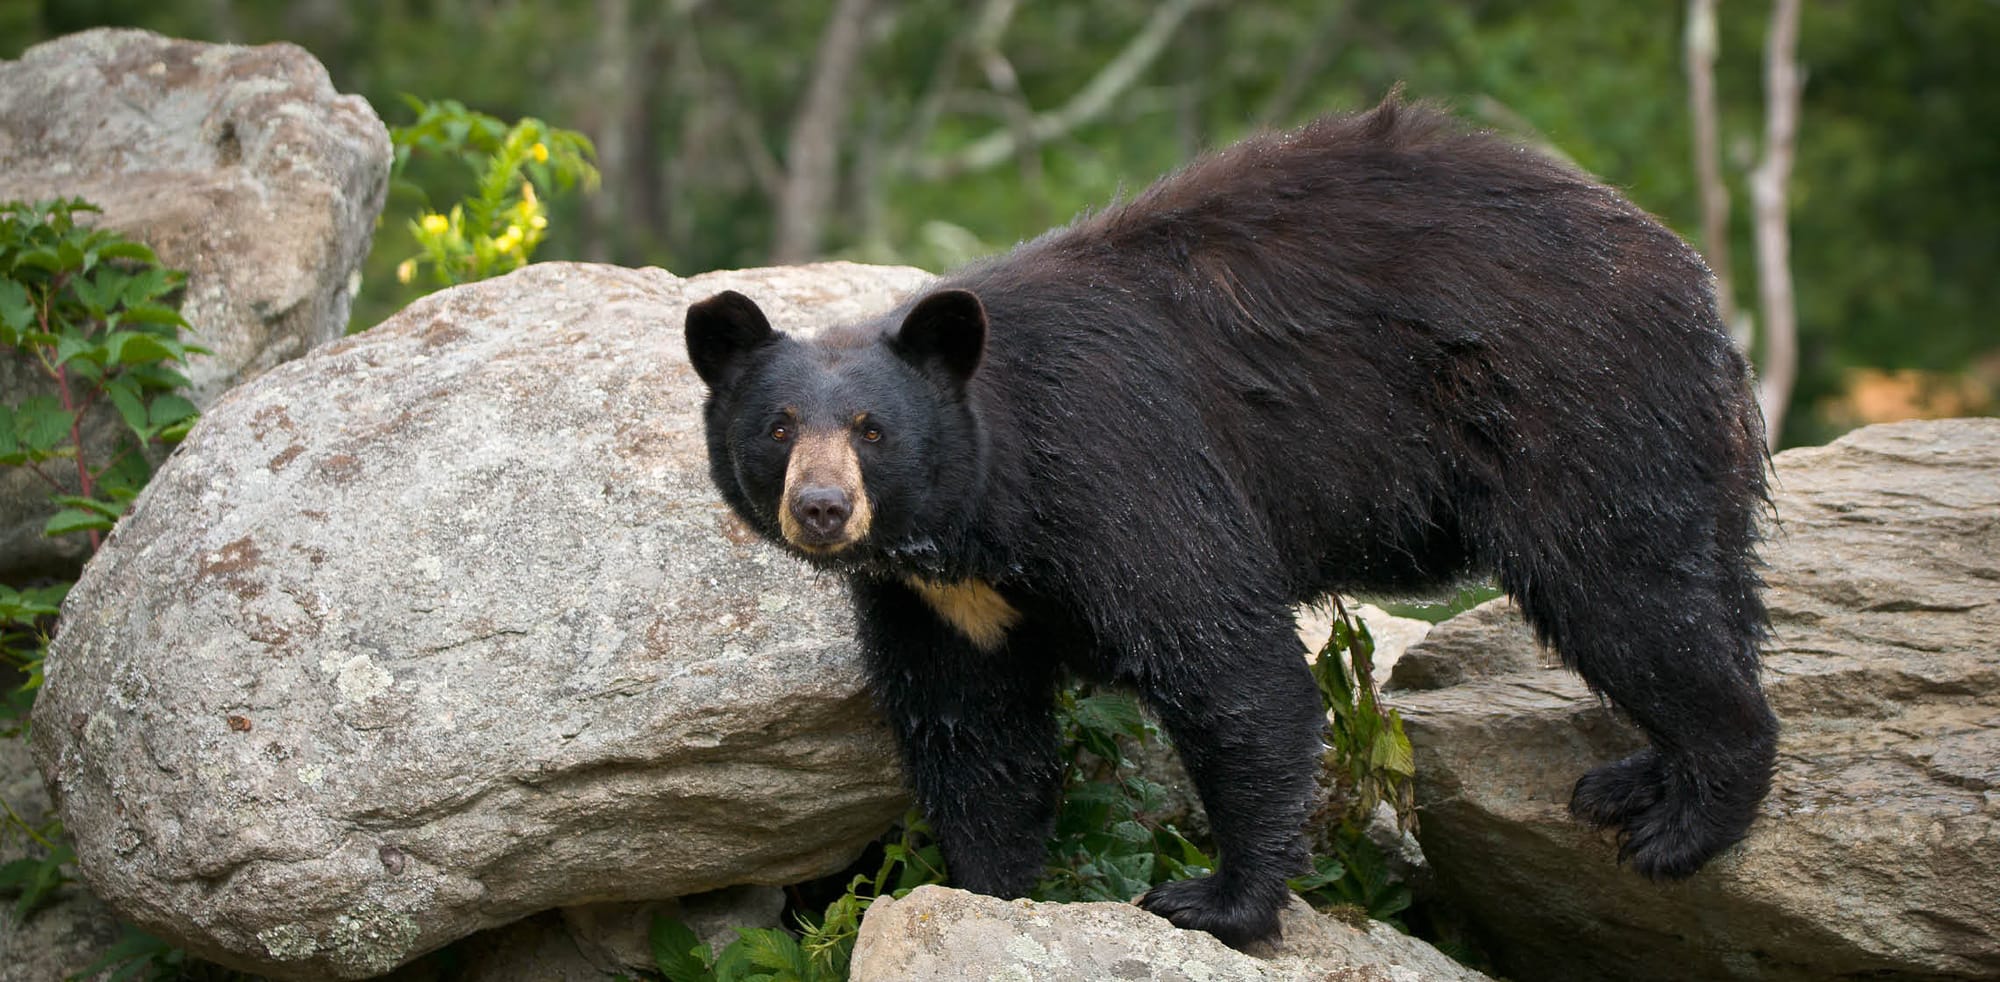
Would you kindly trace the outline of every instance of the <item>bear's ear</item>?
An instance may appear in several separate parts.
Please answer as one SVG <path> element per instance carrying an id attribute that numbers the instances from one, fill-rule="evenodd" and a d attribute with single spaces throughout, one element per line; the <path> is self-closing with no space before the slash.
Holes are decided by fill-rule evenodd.
<path id="1" fill-rule="evenodd" d="M 762 311 L 747 297 L 735 291 L 725 291 L 689 307 L 685 323 L 685 342 L 691 365 L 713 392 L 727 387 L 742 370 L 742 355 L 772 340 L 776 335 Z"/>
<path id="2" fill-rule="evenodd" d="M 891 345 L 897 354 L 919 367 L 940 369 L 961 391 L 977 369 L 984 353 L 988 323 L 984 306 L 975 294 L 960 288 L 937 291 L 921 300 L 906 317 Z"/>

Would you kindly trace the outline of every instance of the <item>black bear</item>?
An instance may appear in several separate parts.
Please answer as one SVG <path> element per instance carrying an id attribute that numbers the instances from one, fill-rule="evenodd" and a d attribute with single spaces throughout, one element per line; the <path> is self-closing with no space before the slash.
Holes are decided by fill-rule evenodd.
<path id="1" fill-rule="evenodd" d="M 1212 876 L 1160 885 L 1138 901 L 1147 909 L 1238 946 L 1269 935 L 1305 856 L 1301 834 L 1321 749 L 1323 715 L 1293 623 L 1293 605 L 1335 592 L 1423 592 L 1491 570 L 1547 644 L 1646 733 L 1651 748 L 1583 775 L 1569 806 L 1580 819 L 1619 831 L 1622 858 L 1649 877 L 1684 877 L 1742 836 L 1769 784 L 1778 725 L 1759 688 L 1757 650 L 1766 622 L 1752 548 L 1765 495 L 1762 431 L 1743 360 L 1719 323 L 1707 269 L 1695 252 L 1642 210 L 1575 169 L 1392 96 L 1374 110 L 1251 139 L 1190 164 L 1137 196 L 951 276 L 890 314 L 803 340 L 773 329 L 753 301 L 730 291 L 688 309 L 687 354 L 709 390 L 704 416 L 713 479 L 728 504 L 761 535 L 850 580 L 871 683 L 958 886 L 1007 898 L 1031 889 L 1041 870 L 1061 777 L 1051 698 L 1064 672 L 1136 690 L 1171 734 L 1210 818 L 1220 856 Z"/>

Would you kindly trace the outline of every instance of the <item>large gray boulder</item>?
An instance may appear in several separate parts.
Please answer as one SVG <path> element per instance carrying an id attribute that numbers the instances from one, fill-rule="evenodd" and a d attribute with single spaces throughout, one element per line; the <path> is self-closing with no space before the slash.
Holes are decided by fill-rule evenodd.
<path id="1" fill-rule="evenodd" d="M 1357 926 L 1317 913 L 1296 898 L 1281 914 L 1283 942 L 1263 945 L 1251 955 L 1231 949 L 1207 933 L 1183 930 L 1131 904 L 1007 901 L 937 886 L 924 886 L 899 900 L 877 900 L 865 914 L 850 966 L 853 982 L 928 982 L 953 978 L 1061 982 L 1082 979 L 1150 980 L 1154 982 L 1472 982 L 1488 978 L 1458 964 L 1425 943 L 1376 920 Z"/>
<path id="2" fill-rule="evenodd" d="M 1571 785 L 1584 768 L 1634 750 L 1642 739 L 1540 651 L 1512 611 L 1499 603 L 1443 623 L 1397 665 L 1397 682 L 1436 689 L 1392 691 L 1417 751 L 1421 842 L 1442 890 L 1474 920 L 1502 971 L 1516 978 L 1731 979 L 1987 979 L 2000 977 L 2000 539 L 2000 418 L 1892 424 L 1858 430 L 1825 447 L 1787 451 L 1776 458 L 1776 524 L 1763 549 L 1775 635 L 1766 648 L 1765 685 L 1784 726 L 1775 786 L 1746 842 L 1685 883 L 1657 885 L 1616 867 L 1612 842 L 1573 823 L 1564 811 Z M 1438 653 L 1477 651 L 1469 671 L 1440 671 Z"/>
<path id="3" fill-rule="evenodd" d="M 166 265 L 190 273 L 182 311 L 212 355 L 195 357 L 186 370 L 195 404 L 205 406 L 230 387 L 344 333 L 351 297 L 383 203 L 392 154 L 386 129 L 363 98 L 335 93 L 324 68 L 304 49 L 284 43 L 252 48 L 169 39 L 143 31 L 106 29 L 71 35 L 30 48 L 17 61 L 0 61 L 0 200 L 83 197 L 105 209 L 96 221 L 152 246 Z M 82 535 L 51 542 L 39 534 L 50 512 L 46 487 L 24 472 L 9 468 L 0 478 L 0 572 L 79 562 L 87 545 Z M 38 372 L 9 356 L 0 356 L 0 390 L 8 397 L 48 384 Z M 114 418 L 106 408 L 100 439 L 108 440 Z"/>
<path id="4" fill-rule="evenodd" d="M 551 263 L 423 299 L 383 325 L 279 367 L 220 398 L 113 533 L 70 595 L 35 712 L 35 753 L 76 843 L 82 877 L 120 914 L 208 959 L 286 979 L 371 977 L 456 938 L 551 907 L 687 895 L 739 883 L 786 884 L 837 870 L 907 807 L 887 736 L 861 687 L 843 588 L 751 537 L 710 489 L 699 417 L 701 387 L 685 360 L 680 332 L 686 304 L 728 287 L 749 293 L 788 328 L 882 310 L 926 279 L 920 271 L 841 264 L 677 278 L 663 271 Z"/>

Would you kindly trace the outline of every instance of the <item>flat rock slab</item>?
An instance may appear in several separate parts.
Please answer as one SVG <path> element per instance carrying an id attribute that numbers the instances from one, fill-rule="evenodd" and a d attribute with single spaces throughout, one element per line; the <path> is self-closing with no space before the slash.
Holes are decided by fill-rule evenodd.
<path id="1" fill-rule="evenodd" d="M 1360 928 L 1317 913 L 1296 898 L 1281 916 L 1283 940 L 1249 954 L 1229 948 L 1205 932 L 1183 930 L 1131 904 L 1007 901 L 937 886 L 924 886 L 900 900 L 877 900 L 865 914 L 851 964 L 853 982 L 929 982 L 933 980 L 997 980 L 1029 982 L 1095 979 L 1155 982 L 1476 982 L 1488 977 L 1461 966 L 1425 943 L 1372 920 Z"/>
<path id="2" fill-rule="evenodd" d="M 677 278 L 663 271 L 547 263 L 424 299 L 381 326 L 277 368 L 220 398 L 109 538 L 69 598 L 35 709 L 36 757 L 76 843 L 82 877 L 120 914 L 208 959 L 284 979 L 370 977 L 470 932 L 552 907 L 686 895 L 738 883 L 786 884 L 837 870 L 907 806 L 888 737 L 863 690 L 843 588 L 750 536 L 711 490 L 698 412 L 703 392 L 681 349 L 684 307 L 725 287 L 749 293 L 786 325 L 822 323 L 885 309 L 928 277 L 917 270 L 839 264 Z"/>
<path id="3" fill-rule="evenodd" d="M 244 47 L 177 40 L 138 30 L 102 29 L 67 36 L 28 49 L 17 61 L 0 61 L 0 201 L 83 197 L 105 210 L 93 220 L 153 247 L 165 265 L 190 273 L 182 311 L 211 355 L 194 357 L 186 369 L 193 401 L 204 407 L 231 386 L 342 335 L 347 325 L 351 297 L 384 200 L 392 155 L 387 130 L 365 99 L 335 92 L 324 68 L 304 49 L 287 44 Z M 41 526 L 51 512 L 45 487 L 21 470 L 9 469 L 0 481 L 0 570 L 83 559 L 82 536 L 54 542 L 40 538 Z M 0 356 L 0 392 L 47 384 L 30 366 Z"/>
<path id="4" fill-rule="evenodd" d="M 1655 885 L 1616 867 L 1611 841 L 1570 821 L 1565 809 L 1572 783 L 1588 767 L 1637 749 L 1642 739 L 1539 650 L 1512 610 L 1500 602 L 1443 623 L 1397 665 L 1397 682 L 1440 688 L 1392 692 L 1417 750 L 1420 838 L 1441 889 L 1474 918 L 1503 972 L 1518 978 L 1727 979 L 1987 979 L 2000 977 L 2000 541 L 2000 418 L 1895 423 L 1858 430 L 1825 447 L 1787 451 L 1775 458 L 1777 524 L 1763 547 L 1775 637 L 1766 647 L 1765 685 L 1784 727 L 1774 789 L 1747 841 L 1684 883 Z M 1475 652 L 1466 672 L 1439 671 L 1439 652 Z"/>

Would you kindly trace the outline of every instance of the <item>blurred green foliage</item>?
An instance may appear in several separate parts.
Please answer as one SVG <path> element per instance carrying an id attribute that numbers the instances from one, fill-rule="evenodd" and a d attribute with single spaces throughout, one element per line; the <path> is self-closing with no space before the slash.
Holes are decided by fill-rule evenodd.
<path id="1" fill-rule="evenodd" d="M 1414 0 L 1390 5 L 1320 0 L 1206 0 L 1178 25 L 1166 47 L 1092 119 L 999 165 L 954 174 L 935 166 L 980 139 L 1067 104 L 1170 3 L 875 0 L 866 4 L 859 66 L 837 120 L 837 188 L 820 247 L 826 255 L 945 268 L 1010 244 L 1140 186 L 1203 148 L 1328 110 L 1364 108 L 1401 80 L 1412 96 L 1447 101 L 1466 117 L 1552 148 L 1617 185 L 1691 238 L 1698 227 L 1680 46 L 1684 5 L 1545 0 Z M 287 0 L 0 0 L 0 57 L 45 38 L 95 25 L 128 24 L 195 39 L 299 42 L 325 62 L 340 89 L 362 93 L 395 123 L 402 93 L 455 98 L 500 118 L 540 117 L 582 130 L 603 150 L 603 200 L 553 202 L 543 256 L 664 265 L 681 274 L 768 262 L 790 141 L 834 5 L 608 0 L 393 0 L 367 5 Z M 1800 50 L 1806 81 L 1792 201 L 1803 363 L 1786 443 L 1819 442 L 1833 425 L 1815 411 L 1857 366 L 1958 371 L 2000 345 L 1991 312 L 2000 298 L 2000 95 L 2000 3 L 1819 0 L 1805 9 Z M 1762 135 L 1761 49 L 1768 3 L 1722 3 L 1718 70 L 1724 167 L 1736 196 L 1732 217 L 1738 299 L 1747 303 L 1755 280 L 1745 179 Z M 407 299 L 394 279 L 403 248 L 374 256 L 355 317 L 364 327 Z M 384 228 L 403 229 L 424 205 L 396 194 Z M 990 47 L 972 36 L 982 14 L 1012 8 Z"/>
<path id="2" fill-rule="evenodd" d="M 587 137 L 574 131 L 554 128 L 530 116 L 511 125 L 452 100 L 426 101 L 404 97 L 415 122 L 391 128 L 394 162 L 391 183 L 425 203 L 419 215 L 405 225 L 419 252 L 398 263 L 396 279 L 410 285 L 427 269 L 427 286 L 414 287 L 412 297 L 436 288 L 488 278 L 525 266 L 548 233 L 549 223 L 542 197 L 580 185 L 594 190 L 599 175 L 589 161 L 595 153 Z M 456 162 L 461 167 L 457 182 L 433 178 L 436 185 L 458 184 L 456 201 L 448 206 L 432 203 L 453 193 L 449 191 L 434 195 L 404 174 L 420 158 Z"/>

